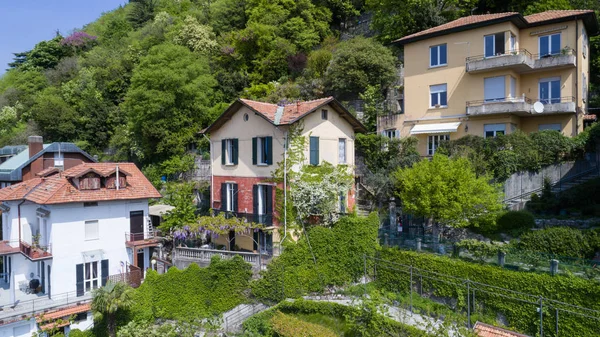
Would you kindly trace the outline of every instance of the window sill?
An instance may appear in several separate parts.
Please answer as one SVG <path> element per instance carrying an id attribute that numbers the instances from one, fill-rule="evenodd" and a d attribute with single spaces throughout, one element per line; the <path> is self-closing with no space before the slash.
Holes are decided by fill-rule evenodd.
<path id="1" fill-rule="evenodd" d="M 94 238 L 92 239 L 84 239 L 85 242 L 93 241 L 97 241 L 100 239 L 98 238 Z"/>
<path id="2" fill-rule="evenodd" d="M 237 166 L 237 164 L 226 164 L 224 165 L 221 166 L 232 167 Z"/>
<path id="3" fill-rule="evenodd" d="M 255 165 L 261 167 L 265 167 L 269 166 L 269 164 L 263 163 L 260 163 L 258 164 Z"/>
<path id="4" fill-rule="evenodd" d="M 429 107 L 428 110 L 435 110 L 444 109 L 448 109 L 448 106 L 441 106 L 439 107 Z"/>
<path id="5" fill-rule="evenodd" d="M 447 64 L 440 64 L 442 65 L 429 66 L 428 69 L 434 69 L 439 68 L 446 67 L 449 65 Z"/>

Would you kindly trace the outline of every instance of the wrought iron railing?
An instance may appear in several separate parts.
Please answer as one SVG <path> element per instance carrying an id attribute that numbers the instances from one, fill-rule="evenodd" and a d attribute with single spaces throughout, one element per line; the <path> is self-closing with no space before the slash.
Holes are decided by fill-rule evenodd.
<path id="1" fill-rule="evenodd" d="M 267 226 L 273 226 L 273 214 L 258 214 L 238 212 L 234 212 L 219 210 L 213 210 L 213 214 L 215 215 L 223 214 L 227 218 L 231 218 L 235 217 L 239 218 L 244 219 L 249 223 L 255 223 Z"/>
<path id="2" fill-rule="evenodd" d="M 466 60 L 467 63 L 471 62 L 476 61 L 495 58 L 503 56 L 512 56 L 523 55 L 529 58 L 532 58 L 532 54 L 528 51 L 525 49 L 520 49 L 516 50 L 510 50 L 502 53 L 498 53 L 494 55 L 478 55 L 467 57 Z"/>
<path id="3" fill-rule="evenodd" d="M 480 106 L 485 104 L 504 103 L 525 103 L 532 104 L 534 101 L 531 99 L 524 96 L 519 96 L 521 97 L 505 97 L 490 99 L 477 100 L 467 101 L 466 104 L 467 107 L 476 106 Z"/>
<path id="4" fill-rule="evenodd" d="M 572 48 L 567 47 L 563 48 L 557 52 L 553 53 L 549 52 L 544 54 L 539 53 L 535 54 L 533 54 L 533 58 L 536 59 L 540 59 L 557 57 L 564 56 L 572 55 L 576 55 L 576 51 Z"/>
<path id="5" fill-rule="evenodd" d="M 131 287 L 135 288 L 140 287 L 143 276 L 142 271 L 139 267 L 132 265 L 128 265 L 128 271 L 123 273 L 108 276 L 106 280 L 115 283 L 119 282 L 123 282 L 131 286 Z"/>

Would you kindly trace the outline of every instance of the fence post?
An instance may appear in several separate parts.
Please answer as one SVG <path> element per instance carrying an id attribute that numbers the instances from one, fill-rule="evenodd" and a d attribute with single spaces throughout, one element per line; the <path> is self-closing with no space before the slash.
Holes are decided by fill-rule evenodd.
<path id="1" fill-rule="evenodd" d="M 421 251 L 422 241 L 422 239 L 421 238 L 417 238 L 416 240 L 417 250 L 419 252 Z"/>
<path id="2" fill-rule="evenodd" d="M 363 254 L 364 264 L 364 281 L 363 279 L 364 285 L 364 292 L 366 298 L 367 292 L 367 267 L 366 258 L 366 254 Z"/>
<path id="3" fill-rule="evenodd" d="M 558 337 L 559 333 L 559 311 L 557 307 L 555 310 L 556 319 L 555 326 L 556 333 L 556 337 Z"/>
<path id="4" fill-rule="evenodd" d="M 412 306 L 412 302 L 413 288 L 412 290 L 413 282 L 413 267 L 411 264 L 410 269 L 410 312 L 412 313 L 413 308 Z"/>
<path id="5" fill-rule="evenodd" d="M 540 316 L 540 337 L 543 337 L 543 298 L 544 297 L 540 296 L 540 304 L 539 308 Z"/>
<path id="6" fill-rule="evenodd" d="M 470 330 L 471 328 L 471 315 L 470 296 L 470 282 L 467 278 L 466 284 L 467 282 L 467 326 Z"/>
<path id="7" fill-rule="evenodd" d="M 555 259 L 551 259 L 553 260 L 550 260 L 550 272 L 552 276 L 556 276 L 554 275 L 558 274 L 558 265 L 559 261 Z"/>
<path id="8" fill-rule="evenodd" d="M 498 262 L 499 266 L 504 267 L 505 263 L 505 261 L 506 253 L 500 250 L 498 250 Z"/>
<path id="9" fill-rule="evenodd" d="M 384 236 L 384 245 L 387 249 L 388 245 L 388 233 L 385 233 Z"/>

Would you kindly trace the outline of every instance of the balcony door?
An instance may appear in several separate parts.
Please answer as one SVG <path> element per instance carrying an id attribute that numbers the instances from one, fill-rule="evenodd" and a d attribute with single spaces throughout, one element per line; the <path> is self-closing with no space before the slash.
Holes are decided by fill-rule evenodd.
<path id="1" fill-rule="evenodd" d="M 131 211 L 130 214 L 130 241 L 143 240 L 143 226 L 144 220 L 143 211 Z"/>
<path id="2" fill-rule="evenodd" d="M 502 32 L 491 35 L 484 36 L 484 51 L 485 57 L 492 57 L 497 55 L 501 55 L 505 54 L 505 34 L 506 33 Z"/>
<path id="3" fill-rule="evenodd" d="M 256 221 L 257 222 L 262 224 L 271 225 L 271 219 L 273 211 L 273 200 L 272 195 L 274 186 L 259 184 L 253 186 L 253 210 Z"/>
<path id="4" fill-rule="evenodd" d="M 539 99 L 543 104 L 560 103 L 560 77 L 554 77 L 552 78 L 541 79 L 539 83 Z"/>
<path id="5" fill-rule="evenodd" d="M 505 76 L 498 77 L 492 77 L 484 79 L 484 101 L 487 102 L 504 101 L 505 97 Z"/>

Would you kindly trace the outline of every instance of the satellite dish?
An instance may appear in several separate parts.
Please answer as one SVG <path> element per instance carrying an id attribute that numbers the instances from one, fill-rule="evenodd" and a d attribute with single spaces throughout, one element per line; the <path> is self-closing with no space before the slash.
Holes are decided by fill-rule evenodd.
<path id="1" fill-rule="evenodd" d="M 542 113 L 544 110 L 544 104 L 542 102 L 538 101 L 533 104 L 533 110 L 537 113 Z"/>

